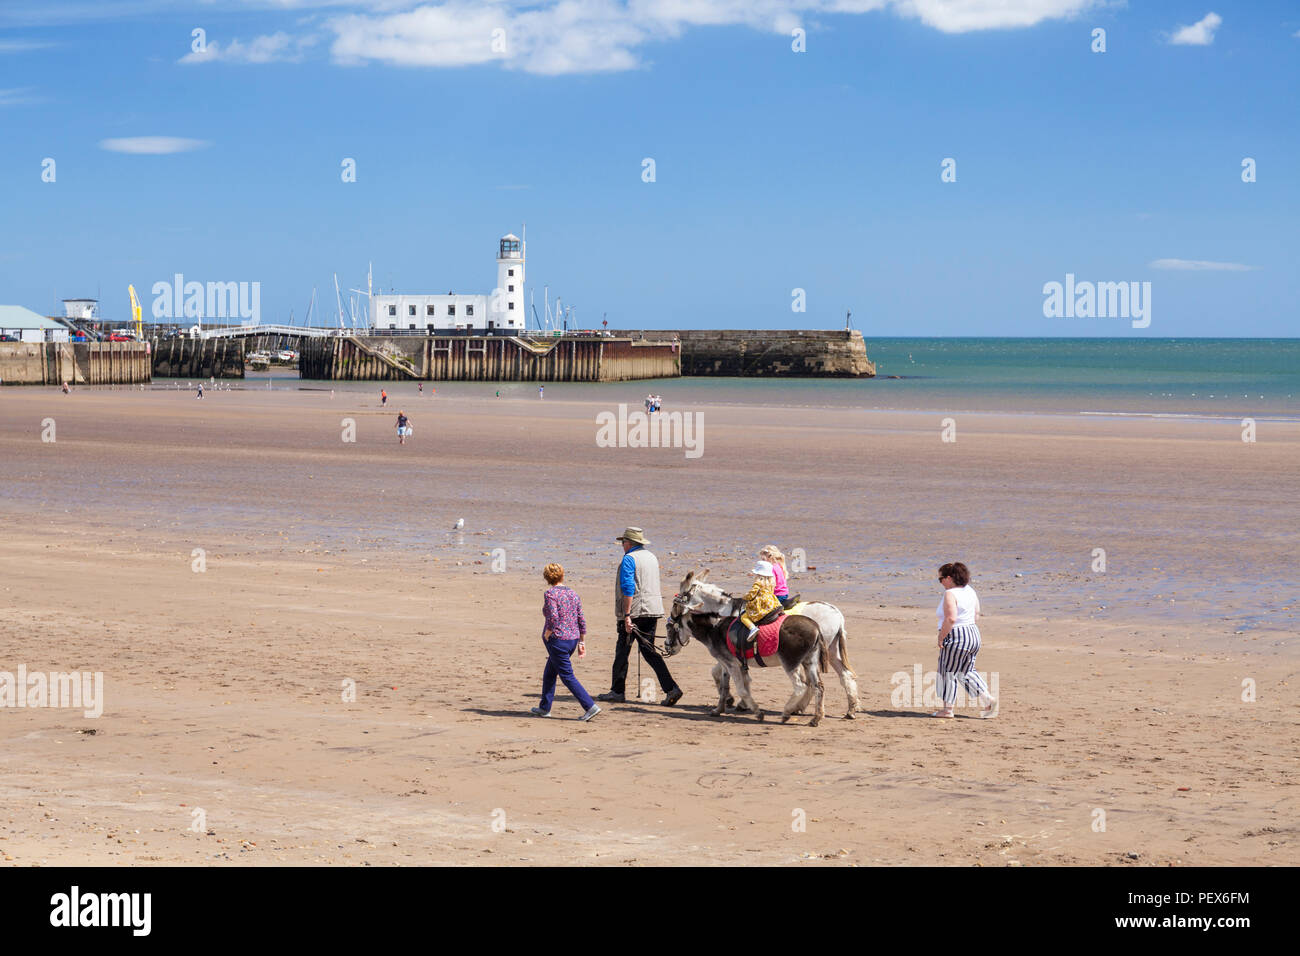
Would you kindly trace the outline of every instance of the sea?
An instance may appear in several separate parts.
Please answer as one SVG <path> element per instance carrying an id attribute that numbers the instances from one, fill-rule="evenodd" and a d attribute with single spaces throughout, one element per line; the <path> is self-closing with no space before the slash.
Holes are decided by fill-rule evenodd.
<path id="1" fill-rule="evenodd" d="M 545 393 L 559 399 L 607 399 L 611 394 L 627 393 L 633 403 L 646 393 L 657 393 L 676 406 L 690 403 L 1009 413 L 1087 414 L 1269 420 L 1300 419 L 1300 338 L 1271 339 L 1037 338 L 912 338 L 866 338 L 866 349 L 878 372 L 873 379 L 846 379 L 697 377 L 617 383 L 547 383 Z M 504 397 L 535 397 L 535 383 L 441 382 L 426 384 L 449 398 L 499 393 Z M 299 380 L 293 372 L 251 373 L 245 383 L 280 388 L 323 388 L 368 391 L 382 387 L 378 382 L 316 382 Z"/>

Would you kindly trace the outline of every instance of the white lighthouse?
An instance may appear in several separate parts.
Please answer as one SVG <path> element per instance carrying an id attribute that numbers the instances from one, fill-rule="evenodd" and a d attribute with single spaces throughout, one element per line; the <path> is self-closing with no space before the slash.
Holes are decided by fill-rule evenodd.
<path id="1" fill-rule="evenodd" d="M 498 257 L 498 280 L 491 299 L 489 314 L 497 328 L 524 328 L 526 324 L 524 313 L 524 301 L 523 296 L 525 261 L 525 243 L 518 237 L 510 233 L 500 239 Z"/>
<path id="2" fill-rule="evenodd" d="M 442 332 L 481 334 L 523 332 L 527 326 L 524 302 L 524 241 L 512 233 L 499 239 L 497 284 L 490 295 L 474 294 L 420 294 L 378 293 L 371 295 L 372 329 L 377 332 L 398 331 L 433 335 Z"/>

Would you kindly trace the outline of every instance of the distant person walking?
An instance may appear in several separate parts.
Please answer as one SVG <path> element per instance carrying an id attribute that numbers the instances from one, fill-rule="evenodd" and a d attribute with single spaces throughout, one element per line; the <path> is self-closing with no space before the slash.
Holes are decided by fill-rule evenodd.
<path id="1" fill-rule="evenodd" d="M 68 382 L 64 381 L 62 384 L 62 391 L 64 395 L 70 394 L 70 388 Z"/>
<path id="2" fill-rule="evenodd" d="M 409 418 L 405 415 L 404 410 L 399 410 L 399 414 L 397 418 L 397 432 L 399 439 L 399 444 L 405 445 L 406 439 L 412 434 Z"/>
<path id="3" fill-rule="evenodd" d="M 204 386 L 202 382 L 199 382 L 197 386 L 197 391 L 196 398 L 201 400 L 204 396 Z"/>
<path id="4" fill-rule="evenodd" d="M 421 397 L 423 394 L 423 387 L 422 382 L 418 384 L 418 393 Z"/>
<path id="5" fill-rule="evenodd" d="M 672 707 L 682 696 L 682 691 L 672 677 L 665 662 L 654 646 L 658 620 L 664 616 L 657 557 L 646 548 L 650 543 L 640 528 L 629 527 L 616 540 L 622 543 L 624 554 L 616 572 L 615 587 L 615 607 L 617 622 L 617 641 L 610 692 L 598 696 L 597 700 L 624 702 L 630 650 L 635 640 L 642 656 L 654 671 L 666 695 L 661 704 Z"/>
<path id="6" fill-rule="evenodd" d="M 970 571 L 961 561 L 942 565 L 938 570 L 939 580 L 945 591 L 937 609 L 939 621 L 938 638 L 939 656 L 936 689 L 943 702 L 942 708 L 929 716 L 940 718 L 953 718 L 958 685 L 963 685 L 968 695 L 979 700 L 984 708 L 979 716 L 987 718 L 997 717 L 998 703 L 990 694 L 981 676 L 975 669 L 976 658 L 981 646 L 981 638 L 977 623 L 980 613 L 980 603 L 976 592 L 970 585 Z"/>
<path id="7" fill-rule="evenodd" d="M 387 390 L 381 389 L 381 407 L 386 407 L 388 398 L 386 391 Z"/>
<path id="8" fill-rule="evenodd" d="M 543 609 L 544 625 L 542 636 L 548 657 L 543 676 L 541 701 L 538 706 L 530 709 L 532 714 L 543 717 L 550 716 L 553 703 L 557 677 L 585 709 L 579 720 L 588 721 L 602 711 L 579 681 L 572 668 L 571 657 L 576 650 L 580 657 L 585 655 L 585 643 L 586 624 L 579 595 L 563 583 L 565 570 L 558 563 L 548 563 L 543 570 L 543 576 L 549 586 L 544 595 Z"/>
<path id="9" fill-rule="evenodd" d="M 539 385 L 538 389 L 539 393 L 539 399 L 544 399 L 544 385 Z"/>

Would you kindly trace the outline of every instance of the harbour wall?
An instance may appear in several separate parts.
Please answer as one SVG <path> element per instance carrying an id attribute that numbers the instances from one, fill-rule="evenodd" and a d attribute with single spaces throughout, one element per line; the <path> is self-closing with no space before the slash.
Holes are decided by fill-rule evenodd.
<path id="1" fill-rule="evenodd" d="M 139 384 L 151 382 L 151 359 L 149 342 L 45 342 L 41 343 L 0 343 L 0 382 L 4 385 L 28 384 L 37 385 L 58 385 L 66 381 L 71 385 Z"/>
<path id="2" fill-rule="evenodd" d="M 389 381 L 401 380 L 582 382 L 615 381 L 678 376 L 681 368 L 676 343 L 600 336 L 527 339 L 510 336 L 381 336 L 374 335 L 302 339 L 298 369 L 303 379 Z"/>
<path id="3" fill-rule="evenodd" d="M 873 377 L 876 373 L 875 365 L 868 357 L 861 332 L 854 330 L 755 330 L 683 330 L 667 333 L 678 337 L 681 344 L 682 375 L 690 376 L 817 377 Z M 649 335 L 664 335 L 664 332 L 648 332 Z"/>
<path id="4" fill-rule="evenodd" d="M 311 337 L 273 331 L 258 335 L 200 340 L 179 337 L 154 339 L 154 377 L 243 378 L 246 351 L 287 348 L 299 351 L 299 375 L 303 379 L 386 381 L 613 381 L 680 376 L 817 377 L 873 377 L 877 371 L 867 354 L 861 333 L 851 330 L 696 330 L 617 332 L 599 335 L 532 336 L 476 335 L 346 335 Z"/>
<path id="5" fill-rule="evenodd" d="M 157 377 L 243 379 L 245 342 L 241 337 L 204 339 L 177 336 L 168 338 L 153 338 L 153 375 Z"/>

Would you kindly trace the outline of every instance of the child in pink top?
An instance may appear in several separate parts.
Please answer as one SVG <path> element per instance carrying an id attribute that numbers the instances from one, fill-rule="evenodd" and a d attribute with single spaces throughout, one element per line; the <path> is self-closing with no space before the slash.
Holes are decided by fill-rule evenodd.
<path id="1" fill-rule="evenodd" d="M 759 555 L 760 559 L 767 561 L 773 565 L 773 576 L 775 580 L 774 594 L 781 601 L 784 606 L 789 606 L 790 593 L 788 587 L 784 554 L 774 545 L 769 545 L 762 550 Z"/>

